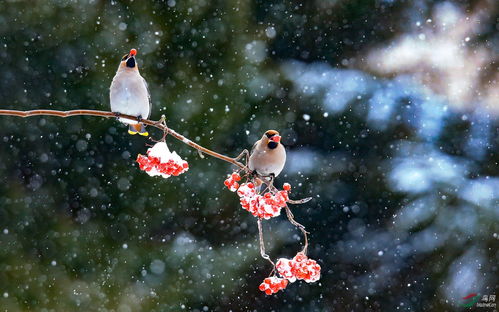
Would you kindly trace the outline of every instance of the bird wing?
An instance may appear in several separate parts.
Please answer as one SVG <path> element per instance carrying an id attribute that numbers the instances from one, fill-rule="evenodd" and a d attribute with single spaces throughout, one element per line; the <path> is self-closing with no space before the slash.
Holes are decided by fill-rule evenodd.
<path id="1" fill-rule="evenodd" d="M 150 93 L 147 82 L 146 81 L 143 77 L 141 77 L 146 89 L 149 105 L 149 115 L 151 115 L 152 109 L 152 105 Z M 146 117 L 149 118 L 149 117 L 150 116 Z"/>
<path id="2" fill-rule="evenodd" d="M 255 142 L 250 152 L 250 155 L 252 155 L 257 146 L 260 142 L 260 140 L 259 140 Z"/>

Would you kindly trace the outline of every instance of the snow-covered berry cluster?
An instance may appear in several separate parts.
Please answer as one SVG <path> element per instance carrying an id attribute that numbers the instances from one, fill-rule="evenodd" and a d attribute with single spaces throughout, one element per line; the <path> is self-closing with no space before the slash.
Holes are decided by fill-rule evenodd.
<path id="1" fill-rule="evenodd" d="M 303 252 L 299 252 L 293 259 L 289 259 L 283 258 L 279 259 L 276 264 L 276 268 L 279 274 L 291 282 L 298 280 L 303 280 L 308 283 L 317 282 L 320 278 L 320 274 L 321 268 L 319 264 L 314 260 L 308 258 Z"/>
<path id="2" fill-rule="evenodd" d="M 288 183 L 284 183 L 282 190 L 278 190 L 270 184 L 262 193 L 258 184 L 258 179 L 253 180 L 249 178 L 244 182 L 240 182 L 242 179 L 238 172 L 232 172 L 224 182 L 225 186 L 232 192 L 236 192 L 239 197 L 242 208 L 248 211 L 258 218 L 260 238 L 260 244 L 263 244 L 263 236 L 261 228 L 261 219 L 269 219 L 279 215 L 283 207 L 286 207 L 288 202 L 292 202 L 289 198 L 289 194 L 292 186 Z M 305 238 L 305 242 L 304 251 L 297 253 L 293 259 L 280 258 L 277 262 L 273 272 L 277 271 L 276 275 L 267 278 L 260 284 L 259 289 L 269 295 L 276 293 L 286 288 L 289 282 L 294 282 L 297 280 L 303 280 L 308 283 L 317 282 L 320 278 L 321 267 L 316 261 L 308 258 L 305 253 L 307 246 L 307 239 Z M 263 257 L 273 263 L 265 253 L 263 245 L 261 245 Z M 288 217 L 293 224 L 299 224 L 293 221 L 293 216 L 288 214 Z M 307 233 L 302 229 L 305 236 Z"/>
<path id="3" fill-rule="evenodd" d="M 242 184 L 238 191 L 238 195 L 240 196 L 240 202 L 242 207 L 258 218 L 269 219 L 280 215 L 281 209 L 286 206 L 286 203 L 289 198 L 287 190 L 281 190 L 274 194 L 269 191 L 262 195 L 256 193 L 254 185 L 251 182 L 246 184 Z M 243 188 L 243 191 L 239 191 Z"/>
<path id="4" fill-rule="evenodd" d="M 285 289 L 288 284 L 288 280 L 283 278 L 275 277 L 277 276 L 273 276 L 271 277 L 265 278 L 263 282 L 260 284 L 259 289 L 264 292 L 268 295 L 274 294 L 283 289 Z"/>
<path id="5" fill-rule="evenodd" d="M 136 161 L 139 165 L 140 169 L 144 171 L 151 176 L 162 176 L 163 178 L 167 178 L 171 176 L 177 176 L 187 171 L 189 167 L 188 163 L 180 158 L 180 157 L 175 151 L 171 152 L 165 142 L 158 142 L 153 147 L 148 149 L 147 156 L 139 154 Z"/>
<path id="6" fill-rule="evenodd" d="M 238 180 L 239 182 L 241 179 L 240 175 L 236 172 L 234 172 L 224 181 L 224 185 L 231 191 L 234 192 L 238 190 L 239 186 Z"/>
<path id="7" fill-rule="evenodd" d="M 240 198 L 240 203 L 243 209 L 248 211 L 258 218 L 269 219 L 279 215 L 282 208 L 286 206 L 286 203 L 289 199 L 288 193 L 291 189 L 290 184 L 286 183 L 283 185 L 283 189 L 274 193 L 272 192 L 266 192 L 262 196 L 252 182 L 239 184 L 238 181 L 242 180 L 240 176 L 237 172 L 233 172 L 225 181 L 224 184 L 233 192 L 237 191 L 237 193 Z"/>

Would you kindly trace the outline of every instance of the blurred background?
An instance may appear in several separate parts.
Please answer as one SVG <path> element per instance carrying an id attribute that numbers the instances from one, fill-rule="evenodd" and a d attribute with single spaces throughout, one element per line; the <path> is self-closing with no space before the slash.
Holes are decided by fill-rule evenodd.
<path id="1" fill-rule="evenodd" d="M 462 298 L 468 294 L 499 295 L 499 173 L 498 2 L 494 0 L 453 1 L 347 0 L 273 0 L 61 1 L 0 1 L 0 109 L 109 109 L 108 88 L 122 56 L 132 48 L 138 48 L 138 63 L 151 91 L 154 120 L 165 114 L 169 126 L 202 145 L 233 157 L 252 145 L 268 128 L 280 130 L 289 158 L 278 183 L 291 182 L 294 198 L 313 196 L 313 201 L 293 208 L 296 218 L 311 232 L 309 255 L 322 265 L 322 280 L 313 284 L 296 282 L 275 296 L 267 296 L 257 289 L 272 268 L 259 255 L 256 220 L 239 206 L 237 196 L 223 188 L 223 181 L 233 168 L 220 160 L 200 157 L 183 143 L 168 138 L 169 146 L 190 162 L 190 170 L 180 177 L 152 178 L 137 168 L 135 157 L 146 150 L 146 138 L 128 135 L 124 124 L 96 117 L 0 117 L 0 306 L 3 311 L 461 311 Z M 274 259 L 294 256 L 301 247 L 301 234 L 283 216 L 264 222 L 268 253 Z M 163 134 L 150 128 L 152 136 L 158 140 Z"/>

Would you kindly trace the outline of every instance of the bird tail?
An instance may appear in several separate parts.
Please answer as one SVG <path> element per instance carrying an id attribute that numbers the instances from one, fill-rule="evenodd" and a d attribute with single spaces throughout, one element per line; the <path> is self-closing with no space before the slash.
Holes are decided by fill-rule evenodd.
<path id="1" fill-rule="evenodd" d="M 128 132 L 130 135 L 134 135 L 138 133 L 139 135 L 143 136 L 147 136 L 149 135 L 143 123 L 140 123 L 136 124 L 131 124 L 130 123 Z"/>

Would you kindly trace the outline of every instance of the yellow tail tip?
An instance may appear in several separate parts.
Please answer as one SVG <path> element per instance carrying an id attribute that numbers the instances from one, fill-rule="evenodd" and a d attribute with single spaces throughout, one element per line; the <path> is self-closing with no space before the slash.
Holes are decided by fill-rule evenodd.
<path id="1" fill-rule="evenodd" d="M 133 131 L 129 130 L 128 129 L 128 133 L 131 135 L 134 135 L 138 133 L 138 132 Z"/>
<path id="2" fill-rule="evenodd" d="M 149 134 L 146 130 L 146 132 L 139 132 L 139 135 L 144 136 L 149 136 Z"/>

